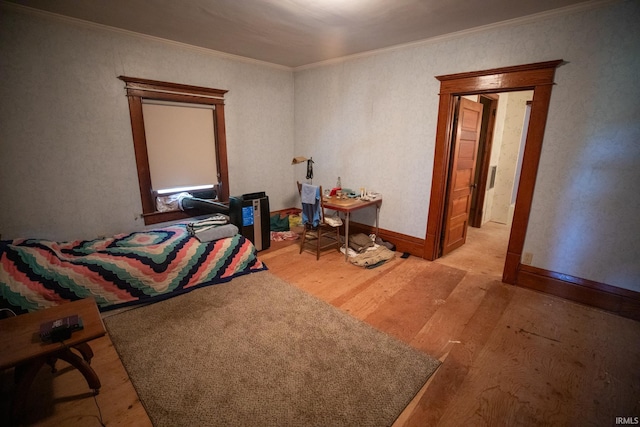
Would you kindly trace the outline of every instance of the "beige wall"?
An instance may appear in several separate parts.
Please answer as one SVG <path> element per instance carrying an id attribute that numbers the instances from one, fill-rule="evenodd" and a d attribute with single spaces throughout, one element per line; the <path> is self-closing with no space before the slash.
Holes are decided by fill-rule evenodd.
<path id="1" fill-rule="evenodd" d="M 635 187 L 640 180 L 640 113 L 637 101 L 640 91 L 636 76 L 640 71 L 640 2 L 620 1 L 511 24 L 355 57 L 299 70 L 295 75 L 295 152 L 315 157 L 317 183 L 328 185 L 341 175 L 343 185 L 358 188 L 363 185 L 381 192 L 384 198 L 380 220 L 382 228 L 420 238 L 425 238 L 432 175 L 439 83 L 434 76 L 560 59 L 567 61 L 557 69 L 544 141 L 544 145 L 524 251 L 533 253 L 534 266 L 612 285 L 640 291 L 640 222 L 638 218 L 640 195 Z M 373 220 L 370 214 L 361 214 L 355 218 L 364 222 Z"/>
<path id="2" fill-rule="evenodd" d="M 3 238 L 26 237 L 50 238 L 58 240 L 87 239 L 143 228 L 128 106 L 123 83 L 117 76 L 124 75 L 228 90 L 225 109 L 231 195 L 260 191 L 267 191 L 272 208 L 281 209 L 292 205 L 291 184 L 294 174 L 290 162 L 293 155 L 293 77 L 290 69 L 221 55 L 213 52 L 108 29 L 93 25 L 30 12 L 2 3 L 0 7 L 0 53 L 2 82 L 0 88 L 0 230 Z"/>
<path id="3" fill-rule="evenodd" d="M 567 61 L 557 71 L 524 251 L 533 253 L 534 266 L 640 292 L 640 197 L 636 187 L 640 179 L 640 85 L 636 84 L 640 66 L 640 1 L 616 1 L 455 35 L 294 71 L 179 45 L 43 16 L 27 14 L 0 4 L 0 55 L 3 81 L 0 87 L 0 228 L 3 238 L 22 236 L 62 239 L 87 238 L 141 228 L 140 208 L 127 103 L 118 74 L 226 89 L 231 194 L 266 190 L 275 209 L 298 205 L 295 180 L 304 180 L 304 167 L 291 167 L 292 156 L 314 156 L 316 183 L 331 187 L 340 175 L 344 187 L 364 187 L 384 194 L 380 221 L 383 228 L 424 239 L 432 175 L 439 83 L 433 76 L 559 59 Z M 373 213 L 361 212 L 354 219 L 373 223 Z"/>
<path id="4" fill-rule="evenodd" d="M 531 100 L 533 94 L 532 90 L 522 92 L 513 92 L 500 94 L 498 101 L 492 151 L 490 159 L 490 166 L 497 166 L 495 185 L 493 189 L 489 190 L 485 199 L 486 206 L 483 217 L 483 222 L 492 221 L 504 224 L 510 224 L 512 219 L 513 211 L 511 207 L 512 194 L 515 183 L 515 178 L 527 100 Z"/>

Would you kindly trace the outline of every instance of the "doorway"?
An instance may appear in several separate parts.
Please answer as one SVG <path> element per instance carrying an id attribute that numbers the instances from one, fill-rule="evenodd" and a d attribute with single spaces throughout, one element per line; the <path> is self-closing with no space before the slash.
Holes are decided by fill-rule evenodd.
<path id="1" fill-rule="evenodd" d="M 490 221 L 483 224 L 482 228 L 469 227 L 468 231 L 467 242 L 461 247 L 450 253 L 435 260 L 434 262 L 462 270 L 468 273 L 490 277 L 494 279 L 500 280 L 503 271 L 509 236 L 509 229 L 507 225 Z"/>
<path id="2" fill-rule="evenodd" d="M 464 243 L 452 250 L 445 250 L 446 239 L 442 239 L 442 256 L 437 262 L 479 273 L 501 277 L 504 266 L 515 199 L 517 192 L 519 171 L 528 123 L 527 111 L 533 91 L 516 91 L 478 95 L 462 95 L 466 102 L 482 107 L 481 126 L 478 136 L 475 176 L 472 185 L 468 223 L 466 226 Z M 455 162 L 456 135 L 454 133 L 453 149 L 451 164 Z M 449 174 L 449 180 L 453 170 L 451 166 Z M 452 198 L 448 191 L 446 198 Z M 460 112 L 456 114 L 459 120 Z M 445 225 L 444 235 L 447 229 Z"/>
<path id="3" fill-rule="evenodd" d="M 432 185 L 424 249 L 424 258 L 431 260 L 438 258 L 440 239 L 442 233 L 445 202 L 451 147 L 451 139 L 456 96 L 464 94 L 482 94 L 523 90 L 533 90 L 533 100 L 531 106 L 530 124 L 527 133 L 521 173 L 505 262 L 502 280 L 507 283 L 516 284 L 533 195 L 555 70 L 563 61 L 558 60 L 546 62 L 437 77 L 441 84 Z"/>
<path id="4" fill-rule="evenodd" d="M 486 94 L 484 95 L 478 95 L 478 100 L 483 106 L 483 111 L 479 143 L 478 148 L 478 161 L 475 175 L 476 191 L 474 191 L 471 202 L 469 221 L 469 225 L 476 228 L 481 228 L 485 211 L 485 200 L 487 188 L 492 188 L 495 181 L 495 173 L 496 169 L 491 170 L 491 154 L 493 146 L 493 137 L 498 105 L 499 95 L 495 94 Z"/>

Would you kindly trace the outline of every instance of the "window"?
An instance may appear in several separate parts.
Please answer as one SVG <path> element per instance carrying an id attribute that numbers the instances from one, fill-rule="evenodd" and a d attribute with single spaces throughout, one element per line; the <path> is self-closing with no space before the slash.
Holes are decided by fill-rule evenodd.
<path id="1" fill-rule="evenodd" d="M 199 87 L 120 76 L 125 83 L 128 97 L 141 200 L 145 225 L 191 217 L 188 213 L 180 211 L 158 212 L 156 208 L 156 197 L 160 194 L 169 194 L 178 192 L 185 188 L 202 187 L 214 188 L 217 194 L 217 201 L 228 202 L 228 172 L 224 114 L 224 90 Z"/>

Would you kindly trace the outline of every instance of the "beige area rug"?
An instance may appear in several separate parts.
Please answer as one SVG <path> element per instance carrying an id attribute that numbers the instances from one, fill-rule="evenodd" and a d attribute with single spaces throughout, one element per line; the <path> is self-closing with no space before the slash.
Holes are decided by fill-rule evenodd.
<path id="1" fill-rule="evenodd" d="M 155 426 L 390 426 L 439 365 L 437 360 L 406 345 L 264 271 L 239 277 L 227 283 L 196 290 L 174 298 L 114 315 L 105 320 L 108 331 L 139 396 Z"/>

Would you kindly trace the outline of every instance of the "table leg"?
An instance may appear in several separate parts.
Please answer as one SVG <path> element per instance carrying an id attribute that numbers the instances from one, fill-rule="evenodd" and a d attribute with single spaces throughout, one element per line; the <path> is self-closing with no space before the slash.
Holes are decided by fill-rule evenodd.
<path id="1" fill-rule="evenodd" d="M 91 367 L 87 361 L 74 353 L 67 347 L 55 355 L 56 357 L 66 361 L 80 371 L 85 378 L 89 387 L 97 393 L 101 386 L 100 380 L 95 372 Z M 83 357 L 85 357 L 86 353 L 82 351 Z"/>
<path id="2" fill-rule="evenodd" d="M 75 348 L 82 356 L 85 361 L 89 364 L 91 363 L 91 359 L 93 358 L 94 354 L 88 343 L 83 343 L 76 345 L 72 348 Z"/>
<path id="3" fill-rule="evenodd" d="M 17 384 L 14 396 L 12 400 L 11 417 L 11 422 L 17 422 L 19 416 L 22 412 L 24 407 L 29 389 L 36 375 L 47 360 L 47 357 L 40 357 L 25 364 L 17 366 L 15 369 L 15 379 Z"/>
<path id="4" fill-rule="evenodd" d="M 97 375 L 89 363 L 93 356 L 93 352 L 87 343 L 83 343 L 73 347 L 81 353 L 81 357 L 72 352 L 70 348 L 64 348 L 48 356 L 38 358 L 15 368 L 15 373 L 17 385 L 12 404 L 11 413 L 11 421 L 16 422 L 25 405 L 29 389 L 36 375 L 44 364 L 48 362 L 54 364 L 56 359 L 61 359 L 66 361 L 80 371 L 85 378 L 89 387 L 96 393 L 100 390 L 101 384 Z"/>
<path id="5" fill-rule="evenodd" d="M 346 211 L 345 231 L 345 262 L 349 261 L 348 260 L 348 251 L 349 247 L 348 242 L 349 231 L 350 213 Z"/>

